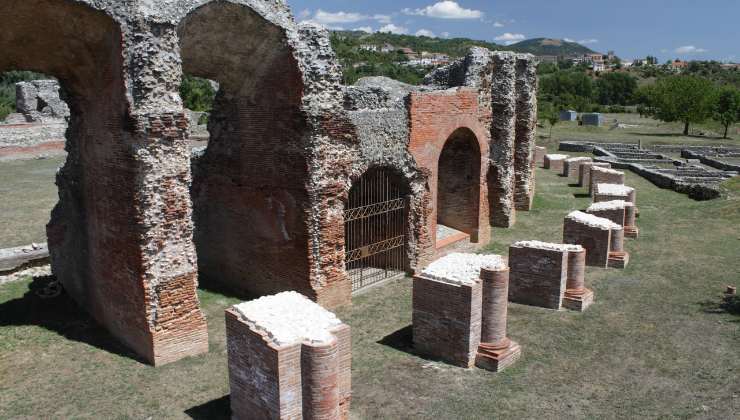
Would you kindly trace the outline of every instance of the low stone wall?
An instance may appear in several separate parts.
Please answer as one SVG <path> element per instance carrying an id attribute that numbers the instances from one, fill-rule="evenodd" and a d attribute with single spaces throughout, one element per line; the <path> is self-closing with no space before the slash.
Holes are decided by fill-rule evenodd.
<path id="1" fill-rule="evenodd" d="M 593 159 L 589 157 L 572 157 L 565 160 L 563 171 L 562 175 L 570 178 L 574 178 L 579 176 L 580 168 L 582 164 L 593 161 Z"/>
<path id="2" fill-rule="evenodd" d="M 690 150 L 682 150 L 681 153 L 682 157 L 689 159 L 698 159 L 702 163 L 717 169 L 725 171 L 729 171 L 740 172 L 740 164 L 731 164 L 724 162 L 720 160 L 722 156 L 710 156 L 703 154 L 697 153 Z M 736 155 L 740 157 L 740 152 Z"/>
<path id="3" fill-rule="evenodd" d="M 544 168 L 549 169 L 557 173 L 562 173 L 564 167 L 565 161 L 570 156 L 559 154 L 547 154 L 544 158 Z"/>
<path id="4" fill-rule="evenodd" d="M 286 292 L 231 307 L 225 311 L 232 419 L 279 418 L 348 419 L 351 396 L 351 336 L 349 326 L 336 319 L 333 315 L 305 297 L 294 292 Z"/>
<path id="5" fill-rule="evenodd" d="M 442 360 L 453 365 L 467 368 L 475 366 L 498 372 L 519 358 L 521 351 L 518 344 L 508 339 L 506 335 L 509 270 L 498 255 L 451 254 L 432 263 L 420 274 L 414 277 L 412 296 L 413 312 L 412 316 L 414 349 L 419 354 Z"/>
<path id="6" fill-rule="evenodd" d="M 591 166 L 590 169 L 589 194 L 593 195 L 596 184 L 612 184 L 623 185 L 625 182 L 625 176 L 624 172 L 618 171 L 610 168 L 606 168 L 598 166 Z"/>
<path id="7" fill-rule="evenodd" d="M 581 245 L 586 251 L 586 265 L 591 266 L 606 268 L 608 267 L 611 244 L 612 229 L 615 228 L 613 222 L 580 212 L 573 212 L 564 219 L 563 242 L 567 244 Z M 600 219 L 593 223 L 587 222 L 588 218 L 584 217 L 583 215 L 591 216 L 591 218 Z"/>
<path id="8" fill-rule="evenodd" d="M 584 187 L 588 186 L 590 188 L 591 171 L 591 167 L 611 168 L 611 165 L 609 163 L 601 162 L 582 162 L 578 168 L 579 172 L 578 179 L 578 184 L 580 187 Z"/>
<path id="9" fill-rule="evenodd" d="M 566 289 L 568 254 L 569 250 L 566 246 L 552 247 L 543 247 L 522 242 L 518 242 L 510 246 L 509 251 L 510 281 L 509 298 L 512 302 L 558 310 L 562 307 L 563 296 Z"/>
<path id="10" fill-rule="evenodd" d="M 539 167 L 543 167 L 544 163 L 544 158 L 547 153 L 547 149 L 544 147 L 537 146 L 535 147 L 534 160 L 535 164 L 539 166 Z"/>
<path id="11" fill-rule="evenodd" d="M 49 264 L 49 250 L 46 243 L 39 244 L 33 244 L 25 246 L 4 249 L 0 249 L 0 275 L 5 276 L 21 270 L 37 266 Z"/>

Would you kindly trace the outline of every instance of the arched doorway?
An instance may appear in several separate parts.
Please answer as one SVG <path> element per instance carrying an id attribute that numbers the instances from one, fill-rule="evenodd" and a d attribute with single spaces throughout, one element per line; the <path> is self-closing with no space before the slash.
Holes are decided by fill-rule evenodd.
<path id="1" fill-rule="evenodd" d="M 387 279 L 405 275 L 408 265 L 406 253 L 407 235 L 407 222 L 409 202 L 409 192 L 400 176 L 388 168 L 378 167 L 369 170 L 353 183 L 345 208 L 345 267 L 351 281 L 353 292 Z"/>
<path id="2" fill-rule="evenodd" d="M 439 157 L 437 187 L 437 205 L 436 209 L 437 221 L 437 239 L 438 246 L 447 239 L 458 236 L 461 232 L 469 236 L 471 242 L 478 242 L 479 226 L 481 170 L 481 151 L 475 134 L 467 128 L 459 128 L 449 137 Z"/>
<path id="3" fill-rule="evenodd" d="M 309 279 L 309 236 L 306 209 L 310 208 L 307 189 L 309 165 L 303 143 L 307 124 L 301 112 L 303 79 L 284 29 L 269 21 L 246 5 L 217 1 L 197 7 L 178 26 L 184 73 L 218 82 L 219 86 L 208 123 L 210 138 L 204 154 L 194 161 L 192 193 L 195 240 L 201 285 L 224 287 L 244 297 L 294 290 L 309 296 L 314 296 Z"/>

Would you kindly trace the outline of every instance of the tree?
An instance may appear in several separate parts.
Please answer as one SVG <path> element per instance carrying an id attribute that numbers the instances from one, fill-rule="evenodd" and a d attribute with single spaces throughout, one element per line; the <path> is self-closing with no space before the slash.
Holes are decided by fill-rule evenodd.
<path id="1" fill-rule="evenodd" d="M 740 90 L 732 87 L 724 87 L 718 93 L 714 108 L 713 118 L 724 126 L 724 139 L 728 139 L 728 131 L 730 126 L 740 121 Z"/>
<path id="2" fill-rule="evenodd" d="M 633 103 L 633 97 L 637 89 L 637 79 L 630 75 L 625 73 L 606 73 L 599 78 L 596 83 L 598 103 L 604 105 L 620 105 L 625 106 Z"/>
<path id="3" fill-rule="evenodd" d="M 654 111 L 654 115 L 659 119 L 666 122 L 684 122 L 684 136 L 689 134 L 690 124 L 703 122 L 711 116 L 714 93 L 714 84 L 709 80 L 698 76 L 671 76 L 660 79 L 650 93 L 652 97 L 648 99 Z"/>

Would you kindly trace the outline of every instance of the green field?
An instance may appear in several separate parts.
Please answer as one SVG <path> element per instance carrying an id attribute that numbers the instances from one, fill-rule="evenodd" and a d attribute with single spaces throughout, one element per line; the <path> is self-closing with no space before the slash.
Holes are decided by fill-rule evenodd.
<path id="1" fill-rule="evenodd" d="M 602 127 L 578 126 L 576 122 L 558 122 L 552 130 L 552 139 L 542 138 L 543 142 L 550 148 L 557 149 L 557 142 L 564 140 L 584 140 L 610 142 L 620 142 L 635 143 L 639 140 L 645 145 L 670 144 L 703 145 L 719 144 L 740 147 L 740 124 L 736 124 L 730 131 L 728 140 L 720 138 L 724 128 L 717 123 L 709 122 L 704 124 L 692 125 L 690 136 L 682 136 L 683 125 L 679 123 L 666 123 L 650 118 L 642 118 L 636 114 L 604 114 L 606 124 Z M 549 125 L 545 122 L 543 127 L 538 130 L 543 137 L 549 136 Z M 626 128 L 613 128 L 616 122 L 630 126 Z"/>
<path id="2" fill-rule="evenodd" d="M 523 346 L 523 359 L 511 369 L 500 374 L 452 367 L 416 356 L 410 346 L 411 283 L 408 279 L 374 288 L 355 298 L 353 306 L 340 309 L 338 315 L 353 328 L 353 419 L 413 419 L 688 418 L 732 419 L 740 414 L 740 318 L 721 311 L 716 305 L 726 284 L 736 284 L 740 276 L 740 182 L 729 182 L 729 197 L 700 203 L 671 191 L 660 189 L 628 172 L 627 181 L 638 189 L 640 239 L 625 244 L 632 257 L 627 270 L 588 269 L 587 283 L 596 293 L 596 304 L 583 314 L 510 304 L 509 334 Z M 43 282 L 29 280 L 0 285 L 0 418 L 228 418 L 228 390 L 223 309 L 239 300 L 203 289 L 198 293 L 209 321 L 210 353 L 155 369 L 137 361 L 65 297 L 41 301 L 32 291 Z M 568 186 L 569 180 L 539 169 L 535 210 L 519 214 L 515 229 L 496 229 L 488 252 L 506 253 L 510 242 L 526 239 L 560 241 L 565 213 L 588 206 L 583 190 Z"/>

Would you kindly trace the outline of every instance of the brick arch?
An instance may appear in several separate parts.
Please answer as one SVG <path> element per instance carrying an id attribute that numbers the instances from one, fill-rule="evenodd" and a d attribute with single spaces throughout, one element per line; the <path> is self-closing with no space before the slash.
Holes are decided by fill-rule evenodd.
<path id="1" fill-rule="evenodd" d="M 437 168 L 436 219 L 437 223 L 470 235 L 472 242 L 478 242 L 480 223 L 481 193 L 482 149 L 479 140 L 473 131 L 463 126 L 451 133 L 440 153 Z"/>
<path id="2" fill-rule="evenodd" d="M 304 88 L 303 75 L 295 58 L 296 52 L 288 41 L 287 29 L 268 20 L 247 5 L 223 1 L 213 1 L 194 9 L 179 23 L 178 34 L 184 73 L 217 81 L 220 86 L 209 121 L 210 140 L 204 155 L 194 164 L 192 192 L 195 229 L 194 233 L 201 283 L 208 286 L 217 283 L 245 296 L 270 294 L 285 290 L 295 290 L 309 296 L 315 296 L 309 281 L 309 222 L 305 216 L 310 204 L 308 191 L 309 167 L 305 144 L 309 126 L 301 109 Z"/>
<path id="3" fill-rule="evenodd" d="M 0 33 L 0 70 L 34 70 L 57 77 L 66 93 L 71 115 L 66 137 L 67 161 L 56 176 L 60 200 L 53 210 L 47 230 L 53 272 L 70 296 L 121 341 L 149 362 L 159 364 L 207 351 L 206 325 L 195 292 L 195 277 L 189 272 L 186 251 L 177 256 L 181 266 L 168 265 L 166 245 L 161 240 L 162 226 L 175 237 L 186 236 L 179 231 L 177 214 L 186 213 L 190 200 L 151 200 L 152 196 L 174 192 L 182 174 L 175 171 L 168 181 L 154 182 L 151 154 L 165 131 L 162 127 L 175 125 L 172 113 L 165 118 L 137 114 L 133 96 L 128 94 L 132 79 L 121 22 L 109 14 L 81 1 L 53 0 L 5 0 L 0 5 L 0 13 L 6 20 Z M 169 204 L 169 212 L 163 215 L 151 205 L 153 201 Z M 147 182 L 157 183 L 157 194 L 148 188 Z M 175 138 L 179 132 L 176 128 L 167 133 Z M 158 219 L 146 219 L 156 212 Z"/>

